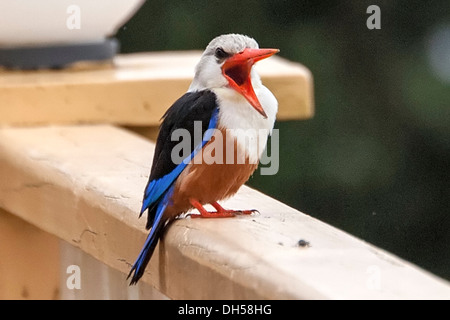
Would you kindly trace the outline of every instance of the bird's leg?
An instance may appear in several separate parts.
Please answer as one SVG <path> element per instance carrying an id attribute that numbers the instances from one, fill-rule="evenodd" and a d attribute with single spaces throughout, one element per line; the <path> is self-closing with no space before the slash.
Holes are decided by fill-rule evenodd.
<path id="1" fill-rule="evenodd" d="M 199 211 L 200 215 L 191 215 L 192 218 L 200 218 L 198 217 L 205 218 L 216 218 L 233 217 L 236 215 L 232 212 L 228 212 L 222 208 L 221 209 L 223 210 L 217 210 L 217 207 L 215 207 L 217 211 L 215 212 L 211 212 L 207 211 L 199 201 L 195 199 L 190 198 L 189 200 L 191 205 L 197 209 Z"/>
<path id="2" fill-rule="evenodd" d="M 237 214 L 251 214 L 255 212 L 257 212 L 257 210 L 229 210 L 225 209 L 216 202 L 211 203 L 211 205 L 217 210 L 214 212 L 210 212 L 206 210 L 200 202 L 196 200 L 191 198 L 192 199 L 189 199 L 191 205 L 199 211 L 200 215 L 194 214 L 196 215 L 191 215 L 192 218 L 216 218 L 233 217 Z"/>

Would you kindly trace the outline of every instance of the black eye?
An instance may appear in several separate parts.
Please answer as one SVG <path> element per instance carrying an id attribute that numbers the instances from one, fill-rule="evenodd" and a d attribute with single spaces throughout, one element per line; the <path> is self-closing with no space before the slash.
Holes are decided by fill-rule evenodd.
<path id="1" fill-rule="evenodd" d="M 230 56 L 230 54 L 229 54 L 222 49 L 224 48 L 218 47 L 215 51 L 215 57 L 220 60 L 224 59 Z"/>

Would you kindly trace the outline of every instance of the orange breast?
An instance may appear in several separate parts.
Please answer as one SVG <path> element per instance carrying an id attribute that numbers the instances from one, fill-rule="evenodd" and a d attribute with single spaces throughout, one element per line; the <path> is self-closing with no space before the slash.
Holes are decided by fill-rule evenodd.
<path id="1" fill-rule="evenodd" d="M 204 204 L 225 199 L 235 194 L 238 190 L 249 178 L 258 166 L 257 163 L 249 163 L 249 159 L 245 155 L 245 150 L 241 150 L 234 137 L 227 135 L 226 130 L 222 129 L 213 136 L 210 142 L 206 144 L 201 153 L 197 154 L 180 175 L 177 180 L 175 186 L 171 205 L 168 209 L 171 215 L 176 215 L 191 209 L 189 198 L 193 198 Z M 238 157 L 243 154 L 245 157 Z M 233 152 L 232 156 L 229 152 Z"/>

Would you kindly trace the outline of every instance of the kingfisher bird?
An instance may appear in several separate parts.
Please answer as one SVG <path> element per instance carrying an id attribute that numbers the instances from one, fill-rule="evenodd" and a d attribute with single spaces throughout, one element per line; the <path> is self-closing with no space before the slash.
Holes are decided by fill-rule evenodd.
<path id="1" fill-rule="evenodd" d="M 130 285 L 137 283 L 141 277 L 165 228 L 178 216 L 192 209 L 197 209 L 199 213 L 191 216 L 208 218 L 221 217 L 232 217 L 236 214 L 249 214 L 257 210 L 225 210 L 218 202 L 235 194 L 255 171 L 273 128 L 278 107 L 278 103 L 274 95 L 263 85 L 257 72 L 252 68 L 255 63 L 278 53 L 279 49 L 260 49 L 258 44 L 253 38 L 238 34 L 226 34 L 214 38 L 205 49 L 195 69 L 195 76 L 187 92 L 172 105 L 163 116 L 156 144 L 151 171 L 145 190 L 139 218 L 147 209 L 148 213 L 146 228 L 151 230 L 139 255 L 128 276 L 131 277 Z M 183 161 L 174 161 L 175 149 L 179 143 L 173 136 L 177 129 L 184 129 L 194 137 L 189 143 L 190 149 Z M 195 127 L 201 128 L 201 136 L 195 140 Z M 202 205 L 211 204 L 216 211 L 207 211 Z M 244 131 L 246 139 L 239 139 Z M 243 155 L 242 159 L 238 159 L 238 154 Z"/>

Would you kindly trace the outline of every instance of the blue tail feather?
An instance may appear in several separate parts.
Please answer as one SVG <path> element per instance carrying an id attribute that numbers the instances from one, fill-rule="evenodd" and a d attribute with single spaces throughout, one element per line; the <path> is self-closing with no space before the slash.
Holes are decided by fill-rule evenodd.
<path id="1" fill-rule="evenodd" d="M 149 262 L 155 248 L 161 235 L 162 230 L 166 223 L 166 219 L 164 219 L 164 212 L 168 205 L 169 199 L 172 194 L 173 190 L 173 185 L 168 191 L 165 196 L 163 200 L 159 203 L 156 214 L 155 220 L 153 226 L 137 259 L 130 271 L 128 275 L 127 279 L 132 275 L 130 285 L 136 284 L 144 273 L 146 267 Z"/>

